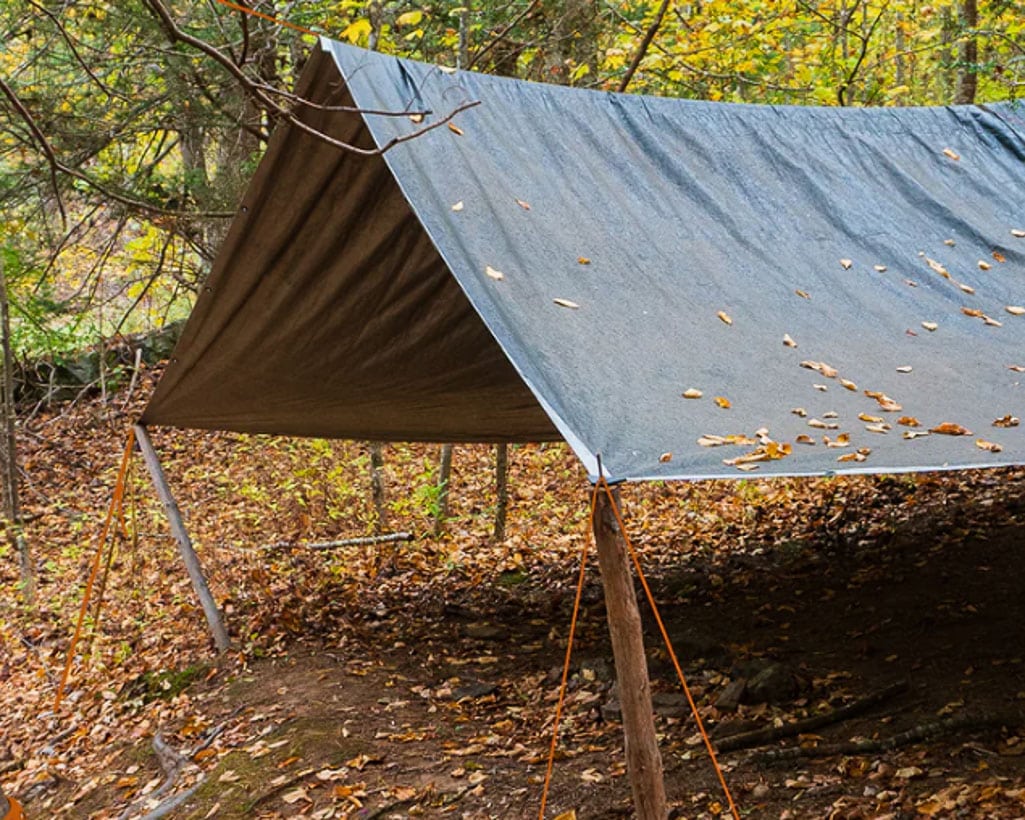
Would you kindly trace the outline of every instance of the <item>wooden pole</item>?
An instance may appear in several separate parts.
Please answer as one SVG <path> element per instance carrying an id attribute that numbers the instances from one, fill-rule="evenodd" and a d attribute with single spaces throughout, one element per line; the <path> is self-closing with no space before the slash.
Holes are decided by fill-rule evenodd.
<path id="1" fill-rule="evenodd" d="M 171 492 L 157 454 L 149 437 L 148 432 L 143 425 L 137 424 L 134 429 L 144 460 L 167 517 L 195 591 L 200 601 L 219 653 L 226 651 L 232 646 L 221 616 L 206 581 L 202 567 L 183 522 L 179 508 Z"/>
<path id="2" fill-rule="evenodd" d="M 446 443 L 441 446 L 439 473 L 437 485 L 438 493 L 434 524 L 434 535 L 436 539 L 441 536 L 448 518 L 453 455 L 453 444 Z"/>
<path id="3" fill-rule="evenodd" d="M 602 487 L 598 490 L 594 524 L 594 533 L 605 598 L 608 622 L 617 676 L 617 683 L 623 723 L 625 756 L 634 801 L 635 815 L 638 820 L 665 820 L 668 811 L 664 783 L 662 762 L 657 742 L 641 622 L 625 541 L 617 523 L 612 504 Z M 615 504 L 619 506 L 619 488 L 612 488 Z"/>
<path id="4" fill-rule="evenodd" d="M 496 455 L 496 507 L 494 525 L 493 540 L 497 543 L 501 543 L 505 540 L 506 532 L 506 525 L 509 499 L 508 482 L 508 443 L 501 443 L 496 445 L 495 451 Z"/>

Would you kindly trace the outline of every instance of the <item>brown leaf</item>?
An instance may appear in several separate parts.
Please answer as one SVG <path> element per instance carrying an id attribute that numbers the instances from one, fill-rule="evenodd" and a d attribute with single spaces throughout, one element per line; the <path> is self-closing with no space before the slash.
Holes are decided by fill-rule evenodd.
<path id="1" fill-rule="evenodd" d="M 853 452 L 847 453 L 840 455 L 837 459 L 838 462 L 863 462 L 867 459 L 868 453 L 865 453 L 860 450 Z"/>
<path id="2" fill-rule="evenodd" d="M 977 447 L 983 450 L 996 453 L 1002 451 L 1002 446 L 996 443 L 985 440 L 980 438 L 975 441 Z"/>
<path id="3" fill-rule="evenodd" d="M 920 422 L 917 418 L 910 416 L 901 416 L 897 421 L 899 425 L 915 428 L 921 426 Z"/>
<path id="4" fill-rule="evenodd" d="M 588 265 L 592 262 L 589 258 L 581 256 L 577 260 L 580 265 Z"/>
<path id="5" fill-rule="evenodd" d="M 1025 372 L 1025 366 L 1019 365 L 1007 365 L 1007 368 L 1015 372 Z"/>
<path id="6" fill-rule="evenodd" d="M 1000 251 L 994 250 L 991 255 L 993 259 L 999 263 L 1002 263 L 1006 261 L 1006 258 Z"/>
<path id="7" fill-rule="evenodd" d="M 805 291 L 801 289 L 795 290 L 795 294 L 802 298 L 807 299 L 811 299 L 810 295 Z"/>
<path id="8" fill-rule="evenodd" d="M 947 279 L 952 279 L 947 269 L 939 262 L 926 256 L 926 262 L 932 270 Z"/>
<path id="9" fill-rule="evenodd" d="M 951 148 L 948 147 L 943 149 L 943 154 L 950 159 L 956 161 L 960 161 L 960 155 Z"/>
<path id="10" fill-rule="evenodd" d="M 896 372 L 904 374 L 912 372 L 913 368 L 909 365 L 904 365 L 896 367 Z"/>
<path id="11" fill-rule="evenodd" d="M 938 324 L 934 322 L 928 321 L 921 322 L 921 326 L 928 331 L 932 332 L 938 329 Z"/>
<path id="12" fill-rule="evenodd" d="M 718 318 L 724 323 L 728 325 L 732 325 L 733 321 L 731 317 L 724 311 L 721 310 L 717 312 Z"/>
<path id="13" fill-rule="evenodd" d="M 714 398 L 715 404 L 719 407 L 723 409 L 731 409 L 731 403 L 726 397 L 718 396 Z"/>
<path id="14" fill-rule="evenodd" d="M 983 318 L 984 316 L 983 311 L 973 308 L 965 307 L 961 307 L 961 313 L 967 316 L 975 318 Z"/>
<path id="15" fill-rule="evenodd" d="M 827 448 L 844 448 L 850 445 L 850 437 L 848 433 L 840 433 L 835 440 L 831 440 L 828 436 L 823 436 L 823 440 Z"/>
<path id="16" fill-rule="evenodd" d="M 848 390 L 856 392 L 858 388 L 856 384 L 849 380 L 841 378 L 839 382 L 842 386 Z"/>
<path id="17" fill-rule="evenodd" d="M 570 300 L 561 298 L 556 298 L 552 301 L 557 305 L 565 308 L 577 310 L 580 306 L 576 303 Z"/>
<path id="18" fill-rule="evenodd" d="M 1025 230 L 1017 229 L 1011 229 L 1010 234 L 1017 238 L 1025 238 Z"/>
<path id="19" fill-rule="evenodd" d="M 521 199 L 515 199 L 516 204 L 523 209 L 529 211 L 531 208 L 530 204 L 525 201 Z"/>
<path id="20" fill-rule="evenodd" d="M 943 422 L 929 430 L 932 433 L 955 436 L 972 435 L 971 431 L 960 425 L 952 422 Z"/>
<path id="21" fill-rule="evenodd" d="M 965 283 L 959 282 L 958 287 L 964 292 L 971 295 L 975 294 L 975 289 Z"/>
<path id="22" fill-rule="evenodd" d="M 464 134 L 463 130 L 450 121 L 448 125 L 449 130 L 456 135 L 461 136 Z"/>
<path id="23" fill-rule="evenodd" d="M 815 440 L 810 436 L 806 434 L 798 434 L 795 439 L 796 443 L 811 445 L 815 445 Z"/>
<path id="24" fill-rule="evenodd" d="M 659 457 L 659 463 L 666 463 L 672 461 L 672 452 L 664 452 Z"/>
<path id="25" fill-rule="evenodd" d="M 1003 428 L 1017 427 L 1020 423 L 1020 419 L 1010 414 L 1004 416 L 993 421 L 992 426 Z"/>
<path id="26" fill-rule="evenodd" d="M 886 434 L 891 429 L 891 425 L 885 422 L 880 423 L 870 424 L 865 425 L 867 431 L 875 433 Z"/>
<path id="27" fill-rule="evenodd" d="M 877 416 L 870 415 L 865 413 L 859 413 L 858 416 L 859 420 L 869 423 L 874 423 L 876 424 L 884 422 L 884 418 Z"/>
<path id="28" fill-rule="evenodd" d="M 1025 306 L 1009 305 L 1004 308 L 1008 313 L 1016 316 L 1025 315 Z"/>
<path id="29" fill-rule="evenodd" d="M 825 429 L 834 430 L 839 429 L 839 424 L 830 422 L 825 422 L 816 418 L 812 418 L 807 421 L 808 426 L 818 429 Z"/>
<path id="30" fill-rule="evenodd" d="M 803 418 L 807 416 L 807 412 L 803 407 L 792 408 L 791 413 Z"/>
<path id="31" fill-rule="evenodd" d="M 929 432 L 921 431 L 907 430 L 903 432 L 902 437 L 905 439 L 910 440 L 922 437 L 928 436 Z"/>
<path id="32" fill-rule="evenodd" d="M 989 270 L 993 267 L 990 263 L 984 260 L 980 260 L 976 263 L 981 270 Z"/>
<path id="33" fill-rule="evenodd" d="M 696 388 L 689 388 L 682 393 L 682 397 L 689 399 L 698 399 L 703 396 L 703 392 Z"/>
<path id="34" fill-rule="evenodd" d="M 788 347 L 792 348 L 796 348 L 797 344 L 789 334 L 784 334 L 783 339 L 783 344 Z"/>

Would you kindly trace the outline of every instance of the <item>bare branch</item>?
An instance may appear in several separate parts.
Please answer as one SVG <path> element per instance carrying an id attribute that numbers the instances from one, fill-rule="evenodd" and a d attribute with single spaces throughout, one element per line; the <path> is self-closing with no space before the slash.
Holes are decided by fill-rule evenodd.
<path id="1" fill-rule="evenodd" d="M 540 0 L 531 0 L 530 4 L 518 15 L 511 21 L 503 27 L 501 31 L 493 37 L 491 41 L 481 48 L 469 61 L 466 66 L 467 70 L 475 67 L 482 58 L 506 38 L 512 29 L 532 14 L 540 4 Z"/>
<path id="2" fill-rule="evenodd" d="M 671 0 L 663 0 L 654 20 L 647 30 L 617 90 L 621 93 L 625 92 L 647 52 L 663 21 Z"/>

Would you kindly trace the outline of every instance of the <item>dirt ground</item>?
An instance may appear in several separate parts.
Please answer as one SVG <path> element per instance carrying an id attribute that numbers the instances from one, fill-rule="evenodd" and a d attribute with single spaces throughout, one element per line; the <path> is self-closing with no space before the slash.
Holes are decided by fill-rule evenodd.
<path id="1" fill-rule="evenodd" d="M 936 533 L 928 510 L 908 520 L 883 543 L 870 538 L 860 545 L 785 544 L 775 550 L 741 549 L 730 555 L 665 557 L 651 563 L 656 597 L 710 731 L 720 742 L 731 732 L 787 723 L 883 693 L 866 712 L 787 739 L 720 755 L 728 782 L 743 817 L 800 818 L 1025 817 L 1025 594 L 1025 547 L 1016 499 L 992 511 L 999 527 L 973 534 L 948 523 Z M 330 588 L 300 616 L 302 624 L 278 657 L 212 667 L 178 697 L 180 721 L 165 737 L 172 748 L 199 751 L 174 784 L 180 793 L 204 774 L 200 786 L 171 817 L 536 818 L 572 600 L 572 577 L 534 566 L 452 597 L 405 583 L 405 597 L 363 599 L 357 608 L 330 601 Z M 593 572 L 588 577 L 547 817 L 626 818 L 631 814 L 600 583 Z M 730 816 L 650 618 L 648 641 L 668 793 L 677 818 Z M 155 755 L 141 745 L 113 751 L 106 783 L 74 802 L 70 816 L 117 817 L 138 784 L 165 780 Z M 732 681 L 768 670 L 777 682 L 734 711 L 714 705 Z M 863 752 L 826 747 L 858 740 L 877 745 Z"/>

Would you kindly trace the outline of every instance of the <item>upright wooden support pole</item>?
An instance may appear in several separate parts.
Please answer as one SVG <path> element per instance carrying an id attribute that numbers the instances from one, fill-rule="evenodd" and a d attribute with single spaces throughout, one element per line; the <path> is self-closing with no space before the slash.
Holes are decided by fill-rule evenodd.
<path id="1" fill-rule="evenodd" d="M 594 530 L 615 664 L 625 740 L 625 754 L 634 802 L 635 816 L 640 820 L 665 820 L 667 816 L 667 802 L 665 793 L 662 762 L 657 742 L 641 622 L 626 546 L 609 499 L 601 487 L 597 495 Z M 618 489 L 612 489 L 617 505 L 619 498 Z"/>
<path id="2" fill-rule="evenodd" d="M 146 465 L 157 493 L 163 506 L 193 586 L 201 604 L 219 652 L 228 651 L 231 645 L 229 637 L 218 609 L 206 581 L 202 567 L 183 522 L 179 508 L 171 492 L 157 454 L 148 435 L 146 428 L 142 425 L 135 425 L 134 430 Z"/>

